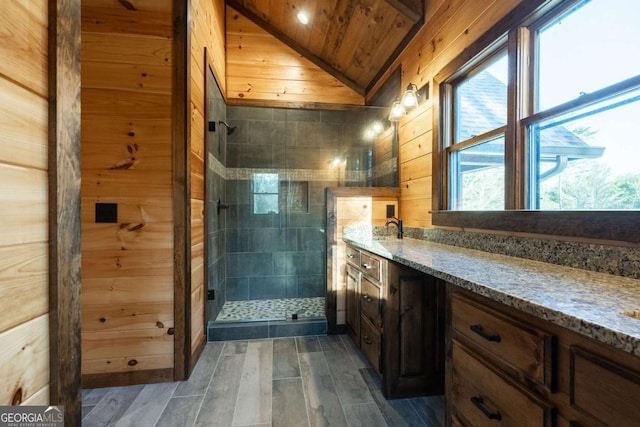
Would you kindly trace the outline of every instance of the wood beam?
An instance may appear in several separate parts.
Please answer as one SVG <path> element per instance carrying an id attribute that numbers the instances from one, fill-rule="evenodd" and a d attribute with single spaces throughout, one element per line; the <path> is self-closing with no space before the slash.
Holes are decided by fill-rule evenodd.
<path id="1" fill-rule="evenodd" d="M 191 357 L 190 345 L 191 341 L 191 311 L 190 261 L 191 257 L 190 244 L 190 177 L 188 163 L 190 148 L 190 130 L 189 105 L 191 97 L 189 80 L 191 72 L 189 54 L 191 48 L 190 39 L 189 13 L 190 1 L 174 1 L 173 17 L 174 21 L 173 68 L 173 136 L 173 206 L 174 230 L 174 381 L 186 380 L 190 375 Z"/>
<path id="2" fill-rule="evenodd" d="M 48 131 L 49 169 L 49 320 L 50 358 L 50 405 L 64 405 L 66 426 L 81 426 L 81 344 L 80 335 L 81 317 L 81 259 L 80 240 L 81 218 L 80 214 L 81 198 L 80 192 L 81 174 L 80 166 L 81 128 L 81 86 L 80 63 L 81 17 L 80 2 L 76 0 L 48 0 L 48 37 L 49 127 Z"/>
<path id="3" fill-rule="evenodd" d="M 238 0 L 227 0 L 226 4 L 252 21 L 264 30 L 303 56 L 317 66 L 337 79 L 360 95 L 365 96 L 365 89 L 346 75 L 301 45 L 247 8 Z"/>
<path id="4" fill-rule="evenodd" d="M 394 8 L 403 15 L 414 24 L 420 20 L 423 16 L 424 11 L 422 9 L 422 5 L 414 4 L 416 3 L 409 0 L 385 0 L 385 2 Z"/>

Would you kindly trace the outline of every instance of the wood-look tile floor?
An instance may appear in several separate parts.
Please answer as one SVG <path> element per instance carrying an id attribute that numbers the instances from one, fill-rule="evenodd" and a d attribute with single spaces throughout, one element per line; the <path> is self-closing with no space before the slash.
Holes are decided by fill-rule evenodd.
<path id="1" fill-rule="evenodd" d="M 379 380 L 351 339 L 347 335 L 335 336 L 317 336 L 208 343 L 189 381 L 87 390 L 83 391 L 83 426 L 274 426 L 444 426 L 444 401 L 442 396 L 394 400 L 385 400 L 381 393 Z"/>

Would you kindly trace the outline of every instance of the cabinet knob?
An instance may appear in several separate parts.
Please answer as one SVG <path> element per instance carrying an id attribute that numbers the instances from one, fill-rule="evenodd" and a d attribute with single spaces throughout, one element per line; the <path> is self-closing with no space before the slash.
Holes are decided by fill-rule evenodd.
<path id="1" fill-rule="evenodd" d="M 482 325 L 481 324 L 477 324 L 475 325 L 471 325 L 470 328 L 471 330 L 485 339 L 489 341 L 500 343 L 501 339 L 500 335 L 496 334 L 491 334 L 487 332 L 484 330 Z"/>
<path id="2" fill-rule="evenodd" d="M 366 295 L 362 295 L 362 299 L 367 302 L 372 302 L 372 298 L 370 296 Z"/>
<path id="3" fill-rule="evenodd" d="M 352 254 L 347 254 L 347 258 L 353 259 L 355 256 Z"/>
<path id="4" fill-rule="evenodd" d="M 472 396 L 471 401 L 477 408 L 481 410 L 486 417 L 491 420 L 496 420 L 501 421 L 502 417 L 499 411 L 491 412 L 484 404 L 484 399 L 480 396 Z"/>
<path id="5" fill-rule="evenodd" d="M 362 266 L 363 268 L 368 269 L 372 269 L 373 267 L 372 265 L 365 263 L 363 263 Z"/>
<path id="6" fill-rule="evenodd" d="M 372 343 L 371 339 L 367 336 L 364 336 L 363 339 L 364 342 L 368 345 L 372 344 Z"/>

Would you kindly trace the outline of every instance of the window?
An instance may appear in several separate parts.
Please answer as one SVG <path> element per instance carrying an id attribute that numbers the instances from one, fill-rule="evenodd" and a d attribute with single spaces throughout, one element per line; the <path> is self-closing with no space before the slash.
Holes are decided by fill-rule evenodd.
<path id="1" fill-rule="evenodd" d="M 532 68 L 534 114 L 525 118 L 524 124 L 528 142 L 529 163 L 527 208 L 550 210 L 627 210 L 640 209 L 640 142 L 637 136 L 640 129 L 640 86 L 636 80 L 640 71 L 640 58 L 635 53 L 640 34 L 637 24 L 637 3 L 625 0 L 613 2 L 596 0 L 577 2 L 571 7 L 530 28 L 535 41 L 534 60 L 537 67 Z M 607 28 L 607 31 L 594 31 L 594 28 Z"/>
<path id="2" fill-rule="evenodd" d="M 252 179 L 253 203 L 253 213 L 258 214 L 279 213 L 279 178 L 277 173 L 254 173 Z"/>
<path id="3" fill-rule="evenodd" d="M 453 144 L 447 148 L 450 172 L 450 198 L 449 203 L 452 210 L 498 210 L 504 208 L 504 144 L 507 119 L 507 53 L 503 52 L 452 83 L 453 99 L 451 115 L 453 119 Z"/>
<path id="4" fill-rule="evenodd" d="M 530 11 L 533 18 L 516 28 L 504 28 L 507 33 L 497 34 L 492 44 L 475 47 L 479 55 L 458 67 L 460 58 L 444 71 L 440 90 L 440 136 L 443 193 L 437 202 L 439 210 L 464 211 L 536 210 L 569 211 L 640 210 L 640 66 L 640 55 L 635 54 L 640 36 L 637 3 L 632 0 L 584 0 L 580 1 L 551 1 L 544 5 L 550 12 Z"/>

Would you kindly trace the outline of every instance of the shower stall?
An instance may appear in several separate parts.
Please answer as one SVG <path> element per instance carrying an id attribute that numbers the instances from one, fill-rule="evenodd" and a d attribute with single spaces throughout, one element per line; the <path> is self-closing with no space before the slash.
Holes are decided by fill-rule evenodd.
<path id="1" fill-rule="evenodd" d="M 385 111 L 379 108 L 365 107 L 341 111 L 225 106 L 221 96 L 209 93 L 209 101 L 209 122 L 225 122 L 209 131 L 206 187 L 208 208 L 208 315 L 210 340 L 325 333 L 326 329 L 325 309 L 326 279 L 325 188 L 341 186 L 364 186 L 376 184 L 373 165 L 375 136 L 384 127 Z M 215 209 L 219 205 L 228 207 L 224 209 Z"/>

